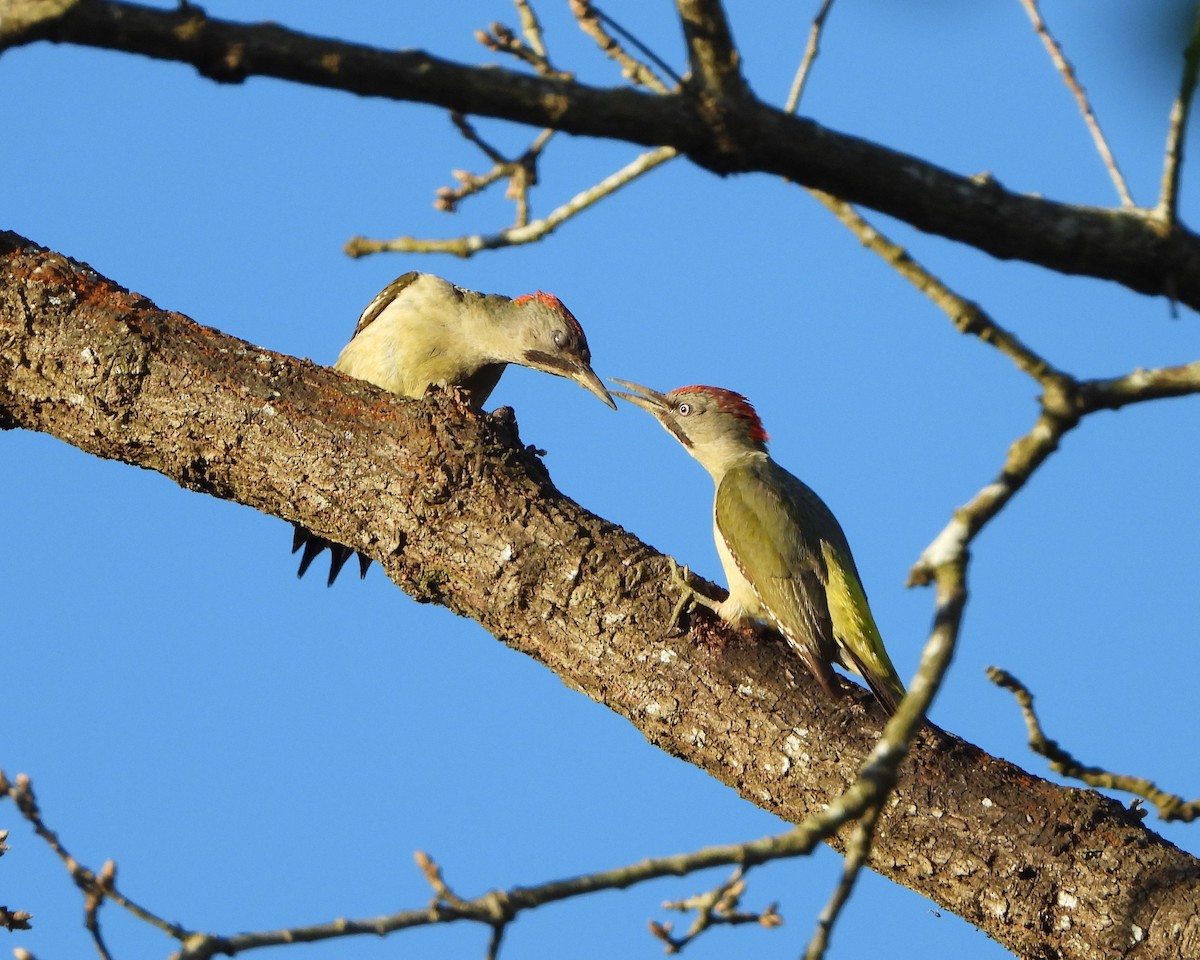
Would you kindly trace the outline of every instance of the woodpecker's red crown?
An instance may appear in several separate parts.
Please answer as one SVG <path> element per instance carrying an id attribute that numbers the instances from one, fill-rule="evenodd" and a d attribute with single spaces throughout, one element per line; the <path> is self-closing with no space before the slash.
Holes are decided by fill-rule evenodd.
<path id="1" fill-rule="evenodd" d="M 563 319 L 577 336 L 587 342 L 582 327 L 574 316 L 557 296 L 541 291 L 531 294 L 520 295 L 513 300 L 516 305 L 530 302 L 540 303 L 550 309 L 563 318 Z"/>
<path id="2" fill-rule="evenodd" d="M 769 436 L 753 406 L 747 398 L 742 395 L 727 389 L 703 385 L 690 385 L 673 390 L 667 396 L 677 405 L 678 398 L 683 394 L 698 393 L 713 399 L 722 411 L 738 418 L 744 422 L 748 437 L 756 442 L 767 443 Z"/>

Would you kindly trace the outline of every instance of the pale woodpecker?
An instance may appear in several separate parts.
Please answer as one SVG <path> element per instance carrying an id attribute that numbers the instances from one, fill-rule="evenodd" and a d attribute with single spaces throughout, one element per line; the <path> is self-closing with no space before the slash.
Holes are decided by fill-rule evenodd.
<path id="1" fill-rule="evenodd" d="M 409 398 L 420 398 L 431 387 L 453 388 L 472 408 L 481 409 L 509 362 L 574 380 L 615 410 L 615 403 L 591 367 L 589 347 L 582 326 L 556 296 L 542 292 L 513 298 L 463 289 L 429 273 L 409 272 L 390 283 L 371 301 L 360 316 L 354 334 L 334 365 L 337 370 Z M 332 584 L 354 550 L 319 537 L 296 524 L 292 551 L 304 550 L 297 575 L 302 577 L 315 557 L 328 546 L 332 555 L 328 584 Z M 360 572 L 364 577 L 371 561 L 359 554 Z"/>
<path id="2" fill-rule="evenodd" d="M 688 386 L 663 394 L 628 381 L 614 380 L 632 392 L 613 393 L 651 413 L 711 475 L 715 483 L 714 530 L 717 551 L 729 584 L 729 598 L 719 603 L 697 593 L 676 568 L 675 575 L 684 591 L 683 601 L 697 600 L 734 625 L 748 619 L 766 622 L 781 633 L 829 695 L 838 696 L 832 663 L 837 662 L 863 677 L 878 701 L 890 715 L 906 693 L 883 645 L 845 535 L 833 513 L 811 488 L 773 461 L 766 450 L 767 434 L 753 406 L 738 393 L 710 386 Z"/>

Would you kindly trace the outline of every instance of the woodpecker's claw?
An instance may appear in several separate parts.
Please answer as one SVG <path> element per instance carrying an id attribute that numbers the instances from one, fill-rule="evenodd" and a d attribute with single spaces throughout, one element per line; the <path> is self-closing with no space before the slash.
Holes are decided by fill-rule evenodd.
<path id="1" fill-rule="evenodd" d="M 689 583 L 690 569 L 685 565 L 681 569 L 672 557 L 667 557 L 671 567 L 671 577 L 673 585 L 680 589 L 681 594 L 666 624 L 666 630 L 664 635 L 669 636 L 680 630 L 679 623 L 681 616 L 688 611 L 698 602 L 705 605 L 704 601 L 708 599 L 699 594 Z"/>
<path id="2" fill-rule="evenodd" d="M 682 614 L 698 604 L 712 611 L 718 618 L 723 619 L 720 602 L 714 600 L 697 591 L 689 582 L 690 570 L 688 566 L 679 567 L 673 557 L 667 557 L 671 567 L 671 578 L 673 585 L 680 589 L 681 595 L 667 623 L 665 636 L 671 636 L 678 627 L 679 620 Z"/>
<path id="3" fill-rule="evenodd" d="M 666 624 L 664 636 L 672 636 L 679 628 L 679 620 L 686 609 L 695 604 L 695 592 L 688 582 L 689 570 L 685 564 L 681 572 L 673 557 L 668 557 L 671 569 L 671 578 L 673 586 L 678 586 L 681 590 L 681 594 Z"/>

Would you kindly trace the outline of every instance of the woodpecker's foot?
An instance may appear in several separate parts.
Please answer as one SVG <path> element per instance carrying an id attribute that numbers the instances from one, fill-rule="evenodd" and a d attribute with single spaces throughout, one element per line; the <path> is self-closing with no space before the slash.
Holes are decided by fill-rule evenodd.
<path id="1" fill-rule="evenodd" d="M 666 625 L 665 635 L 669 636 L 674 634 L 679 629 L 679 621 L 682 615 L 698 603 L 719 614 L 717 603 L 694 589 L 689 582 L 690 570 L 686 565 L 680 568 L 673 558 L 668 557 L 671 568 L 671 578 L 674 586 L 680 589 L 681 594 Z"/>

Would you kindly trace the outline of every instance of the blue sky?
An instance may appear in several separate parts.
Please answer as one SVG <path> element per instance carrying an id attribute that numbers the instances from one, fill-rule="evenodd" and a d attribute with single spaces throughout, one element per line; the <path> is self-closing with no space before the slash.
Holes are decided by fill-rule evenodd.
<path id="1" fill-rule="evenodd" d="M 93 458 L 44 435 L 0 434 L 0 511 L 7 675 L 0 711 L 0 768 L 30 773 L 49 823 L 84 864 L 115 858 L 127 894 L 187 926 L 226 933 L 385 913 L 429 900 L 411 852 L 428 850 L 463 896 L 780 831 L 782 824 L 690 766 L 652 749 L 631 726 L 447 610 L 413 603 L 374 568 L 365 581 L 296 580 L 287 523 L 181 489 L 156 474 Z M 340 252 L 350 235 L 440 237 L 499 228 L 511 215 L 497 196 L 474 200 L 452 217 L 431 206 L 450 169 L 483 166 L 441 111 L 257 79 L 219 87 L 182 66 L 44 43 L 0 56 L 10 163 L 1 223 L 201 322 L 274 350 L 332 363 L 365 303 L 391 278 L 413 268 L 439 273 L 462 285 L 512 295 L 544 289 L 558 294 L 587 328 L 597 372 L 663 388 L 706 382 L 748 393 L 772 434 L 772 454 L 824 496 L 844 524 L 894 662 L 909 677 L 931 623 L 932 594 L 903 588 L 908 567 L 959 506 L 995 475 L 1008 445 L 1033 424 L 1037 386 L 991 348 L 957 334 L 940 312 L 869 253 L 802 190 L 762 175 L 720 179 L 678 160 L 562 228 L 547 243 L 472 258 L 379 256 L 353 262 Z M 983 678 L 986 664 L 1005 666 L 1036 690 L 1047 729 L 1081 758 L 1195 796 L 1196 677 L 1200 674 L 1200 521 L 1195 500 L 1200 402 L 1192 397 L 1096 416 L 1083 425 L 975 544 L 964 636 L 933 719 L 984 748 L 1042 774 L 1011 699 Z M 965 174 L 989 171 L 1008 187 L 1080 204 L 1113 205 L 1117 199 L 1074 106 L 1017 3 L 843 3 L 834 8 L 802 113 Z M 515 407 L 524 441 L 543 447 L 556 485 L 582 504 L 720 582 L 710 533 L 711 480 L 650 418 L 628 407 L 615 415 L 571 383 L 512 369 L 491 399 Z M 1198 318 L 1113 285 L 993 260 L 877 216 L 877 225 L 1051 361 L 1077 376 L 1108 376 L 1197 358 Z M 1075 63 L 1139 203 L 1153 204 L 1178 66 L 1160 22 L 1111 0 L 1082 6 L 1047 3 L 1045 13 Z M 299 29 L 473 62 L 495 60 L 470 39 L 475 28 L 516 18 L 501 0 L 429 5 L 360 2 L 344 24 L 341 5 L 213 1 L 210 15 L 281 22 Z M 658 905 L 714 885 L 722 871 L 538 910 L 508 931 L 507 956 L 658 956 L 646 919 L 674 919 Z M 1009 956 L 979 932 L 921 898 L 869 874 L 836 931 L 831 957 Z M 44 958 L 85 954 L 80 899 L 58 861 L 2 806 L 12 850 L 0 863 L 0 902 L 35 913 L 35 930 L 3 938 Z M 768 959 L 798 955 L 841 865 L 824 849 L 810 859 L 752 873 L 746 908 L 779 901 L 785 927 L 713 931 L 687 951 L 700 960 L 749 949 Z M 767 100 L 786 96 L 816 3 L 797 4 L 772 17 L 742 1 L 729 7 L 751 85 Z M 632 146 L 557 136 L 547 154 L 533 208 L 541 215 L 635 156 Z M 487 931 L 461 925 L 303 949 L 307 957 L 482 955 Z M 617 73 L 553 4 L 541 5 L 553 59 L 591 83 L 617 83 Z M 679 67 L 683 58 L 670 7 L 612 12 Z M 108 907 L 104 927 L 119 957 L 166 955 L 172 943 Z M 531 132 L 483 120 L 478 127 L 515 152 Z M 1185 167 L 1182 218 L 1196 221 L 1196 176 Z M 1164 836 L 1199 854 L 1196 828 L 1166 827 Z"/>

